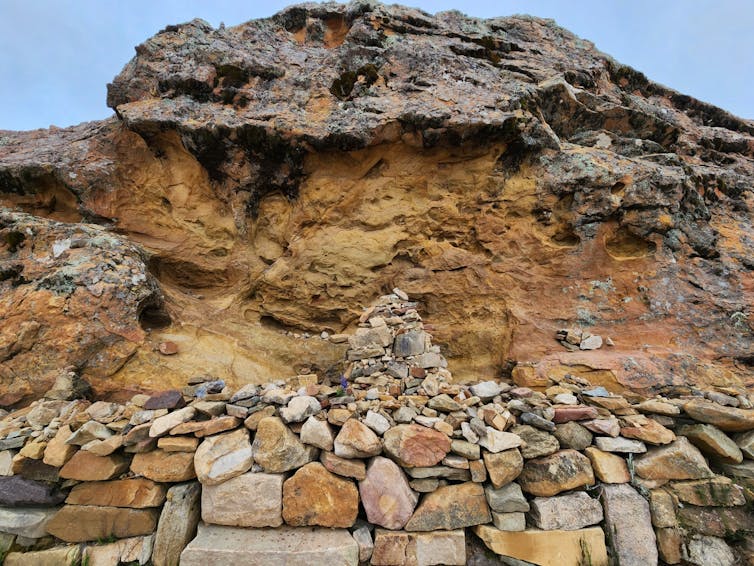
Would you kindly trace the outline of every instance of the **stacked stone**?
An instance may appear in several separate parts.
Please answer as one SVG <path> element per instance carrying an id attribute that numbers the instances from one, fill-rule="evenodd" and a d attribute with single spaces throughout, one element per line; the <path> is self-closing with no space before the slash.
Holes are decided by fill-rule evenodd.
<path id="1" fill-rule="evenodd" d="M 262 386 L 247 385 L 234 392 L 216 379 L 197 377 L 182 390 L 135 396 L 126 404 L 76 400 L 72 376 L 46 398 L 0 419 L 0 553 L 7 553 L 6 564 L 70 563 L 119 564 L 280 563 L 465 564 L 467 528 L 497 554 L 535 563 L 608 564 L 609 557 L 621 564 L 730 564 L 754 557 L 750 534 L 754 531 L 754 413 L 751 394 L 742 390 L 684 391 L 672 398 L 614 394 L 572 375 L 557 377 L 536 366 L 516 366 L 512 384 L 497 380 L 465 385 L 455 383 L 412 302 L 397 289 L 366 310 L 349 342 L 347 370 L 339 383 L 326 383 L 310 373 Z"/>

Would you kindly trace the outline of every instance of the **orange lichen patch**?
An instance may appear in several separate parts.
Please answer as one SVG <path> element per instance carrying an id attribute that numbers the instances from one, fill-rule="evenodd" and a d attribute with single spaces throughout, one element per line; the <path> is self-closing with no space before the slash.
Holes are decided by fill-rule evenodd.
<path id="1" fill-rule="evenodd" d="M 343 16 L 335 16 L 326 19 L 324 22 L 326 27 L 325 32 L 324 43 L 325 47 L 331 49 L 341 45 L 344 41 L 346 36 L 350 29 L 350 25 Z"/>
<path id="2" fill-rule="evenodd" d="M 649 240 L 640 237 L 632 233 L 624 227 L 617 227 L 609 233 L 605 235 L 604 244 L 608 254 L 614 259 L 623 261 L 644 258 L 653 254 L 656 250 L 656 244 Z"/>

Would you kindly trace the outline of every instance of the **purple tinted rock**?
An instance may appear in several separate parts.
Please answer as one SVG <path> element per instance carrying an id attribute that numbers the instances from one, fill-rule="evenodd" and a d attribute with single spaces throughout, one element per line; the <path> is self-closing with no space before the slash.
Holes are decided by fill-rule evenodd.
<path id="1" fill-rule="evenodd" d="M 23 478 L 19 476 L 10 476 L 6 477 L 0 477 L 0 507 L 51 507 L 60 503 L 65 499 L 65 495 L 59 491 L 56 487 L 45 483 Z"/>
<path id="2" fill-rule="evenodd" d="M 168 390 L 156 394 L 150 397 L 144 405 L 144 410 L 171 409 L 176 409 L 184 407 L 185 403 L 181 391 L 177 390 Z"/>

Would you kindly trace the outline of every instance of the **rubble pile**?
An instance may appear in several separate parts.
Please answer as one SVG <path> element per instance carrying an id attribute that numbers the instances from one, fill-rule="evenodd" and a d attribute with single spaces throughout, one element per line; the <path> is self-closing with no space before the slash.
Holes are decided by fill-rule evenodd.
<path id="1" fill-rule="evenodd" d="M 686 388 L 652 398 L 612 392 L 573 376 L 537 376 L 542 386 L 524 386 L 533 376 L 532 367 L 514 368 L 513 381 L 495 380 L 469 384 L 455 383 L 443 356 L 417 311 L 418 306 L 397 288 L 363 312 L 357 331 L 348 337 L 347 372 L 335 381 L 308 373 L 260 386 L 250 384 L 232 392 L 223 381 L 199 376 L 181 390 L 136 395 L 126 404 L 81 399 L 89 391 L 74 372 L 65 371 L 45 398 L 1 416 L 0 425 L 0 552 L 7 564 L 163 565 L 309 563 L 397 565 L 467 564 L 467 539 L 478 536 L 495 554 L 539 564 L 669 564 L 724 565 L 754 561 L 754 395 L 742 389 L 727 388 L 704 392 Z"/>

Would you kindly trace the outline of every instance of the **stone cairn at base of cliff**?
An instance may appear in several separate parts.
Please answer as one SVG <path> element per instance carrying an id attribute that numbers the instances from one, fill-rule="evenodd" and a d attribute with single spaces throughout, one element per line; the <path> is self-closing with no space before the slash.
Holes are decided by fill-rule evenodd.
<path id="1" fill-rule="evenodd" d="M 719 565 L 754 563 L 754 395 L 741 390 L 694 391 L 674 398 L 614 394 L 572 376 L 554 379 L 514 370 L 511 383 L 501 380 L 465 385 L 454 383 L 445 361 L 409 298 L 397 289 L 366 310 L 349 342 L 347 373 L 334 385 L 312 373 L 265 385 L 247 385 L 235 392 L 209 377 L 196 378 L 183 389 L 135 396 L 126 404 L 81 399 L 87 384 L 65 371 L 45 398 L 2 416 L 0 423 L 0 552 L 7 565 L 86 565 L 151 564 L 156 566 L 256 564 L 401 565 L 467 564 L 473 544 L 488 546 L 485 564 L 630 565 L 670 564 Z"/>

